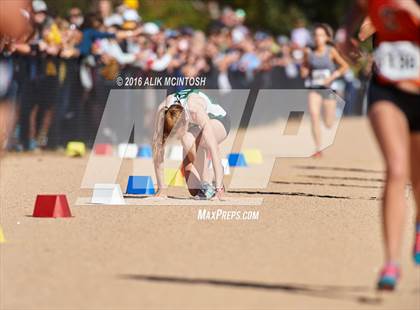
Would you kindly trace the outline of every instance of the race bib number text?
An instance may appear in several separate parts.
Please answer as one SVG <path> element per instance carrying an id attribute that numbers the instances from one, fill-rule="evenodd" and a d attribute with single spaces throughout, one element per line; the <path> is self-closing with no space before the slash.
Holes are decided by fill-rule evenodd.
<path id="1" fill-rule="evenodd" d="M 397 42 L 382 42 L 376 50 L 374 55 L 379 74 L 387 79 L 392 81 L 411 80 L 415 80 L 420 78 L 420 50 L 417 44 L 406 41 L 401 41 Z"/>

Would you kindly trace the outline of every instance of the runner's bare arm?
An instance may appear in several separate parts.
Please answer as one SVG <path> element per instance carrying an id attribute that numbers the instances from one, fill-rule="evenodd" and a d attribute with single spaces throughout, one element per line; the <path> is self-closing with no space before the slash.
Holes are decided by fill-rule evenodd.
<path id="1" fill-rule="evenodd" d="M 344 75 L 347 70 L 349 69 L 349 65 L 348 64 L 345 60 L 335 48 L 332 48 L 331 51 L 331 56 L 333 61 L 338 65 L 338 69 L 334 71 L 330 77 L 330 78 L 332 81 Z"/>
<path id="2" fill-rule="evenodd" d="M 304 51 L 304 56 L 300 71 L 301 77 L 303 78 L 307 78 L 309 74 L 309 73 L 308 58 L 309 49 L 307 48 L 305 48 Z"/>
<path id="3" fill-rule="evenodd" d="M 358 35 L 359 40 L 363 42 L 373 35 L 376 31 L 375 27 L 374 26 L 369 17 L 365 17 L 365 18 L 362 23 L 359 30 Z"/>
<path id="4" fill-rule="evenodd" d="M 361 24 L 367 14 L 367 0 L 357 0 L 350 8 L 346 15 L 344 27 L 345 39 L 342 43 L 339 43 L 337 47 L 345 58 L 352 63 L 356 63 L 361 57 L 361 53 L 358 40 L 353 37 L 355 31 Z"/>
<path id="5" fill-rule="evenodd" d="M 416 2 L 415 0 L 408 0 L 404 1 L 401 1 L 398 3 L 400 7 L 408 12 L 418 20 L 420 20 L 420 7 Z"/>
<path id="6" fill-rule="evenodd" d="M 158 190 L 167 188 L 164 182 L 163 172 L 164 166 L 163 162 L 164 156 L 163 136 L 163 123 L 165 107 L 165 101 L 158 106 L 155 119 L 154 128 L 154 133 L 152 141 L 153 151 L 153 155 L 154 167 L 158 186 Z"/>

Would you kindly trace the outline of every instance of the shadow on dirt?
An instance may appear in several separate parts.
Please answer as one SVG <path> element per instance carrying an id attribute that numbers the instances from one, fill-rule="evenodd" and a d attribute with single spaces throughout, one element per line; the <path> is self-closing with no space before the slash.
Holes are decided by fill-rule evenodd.
<path id="1" fill-rule="evenodd" d="M 294 168 L 309 170 L 319 170 L 338 171 L 354 172 L 371 173 L 379 173 L 383 174 L 385 172 L 384 171 L 368 169 L 356 168 L 335 167 L 333 167 L 315 166 L 295 165 Z"/>
<path id="2" fill-rule="evenodd" d="M 310 182 L 298 182 L 278 181 L 272 181 L 270 182 L 274 184 L 291 185 L 295 185 L 322 186 L 340 187 L 359 188 L 376 189 L 380 189 L 384 188 L 382 186 L 360 185 L 354 184 L 330 183 Z"/>
<path id="3" fill-rule="evenodd" d="M 122 279 L 149 282 L 155 282 L 188 285 L 208 285 L 229 288 L 238 288 L 264 290 L 275 291 L 279 291 L 292 294 L 303 295 L 322 298 L 353 301 L 365 304 L 380 305 L 383 300 L 373 292 L 370 287 L 356 286 L 323 285 L 303 284 L 277 283 L 271 283 L 248 281 L 238 281 L 207 278 L 193 278 L 170 276 L 142 275 L 143 274 L 126 274 L 120 276 Z"/>
<path id="4" fill-rule="evenodd" d="M 314 197 L 321 198 L 334 199 L 353 199 L 350 197 L 344 196 L 328 195 L 320 194 L 316 194 L 300 192 L 284 192 L 270 191 L 248 190 L 229 190 L 226 192 L 231 193 L 243 194 L 256 195 L 254 194 L 261 195 L 270 195 L 289 196 L 293 196 Z"/>

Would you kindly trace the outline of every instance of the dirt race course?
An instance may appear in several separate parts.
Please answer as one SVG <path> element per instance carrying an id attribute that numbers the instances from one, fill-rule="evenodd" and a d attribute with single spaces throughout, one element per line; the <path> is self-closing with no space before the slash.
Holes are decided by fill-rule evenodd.
<path id="1" fill-rule="evenodd" d="M 411 256 L 413 238 L 414 204 L 411 192 L 408 199 L 409 208 L 402 258 L 402 279 L 397 293 L 378 295 L 373 288 L 383 259 L 379 206 L 384 175 L 381 159 L 367 121 L 363 119 L 346 119 L 341 124 L 334 144 L 321 159 L 278 159 L 268 188 L 255 193 L 235 191 L 226 196 L 245 198 L 265 198 L 261 206 L 205 206 L 210 210 L 217 208 L 225 210 L 260 210 L 259 221 L 197 221 L 198 206 L 191 205 L 179 206 L 74 206 L 78 197 L 87 196 L 79 188 L 88 158 L 67 158 L 59 154 L 9 154 L 1 161 L 0 190 L 1 223 L 7 242 L 0 245 L 0 309 L 280 309 L 420 309 L 420 269 L 414 266 Z M 74 217 L 70 219 L 41 219 L 31 217 L 35 198 L 38 193 L 64 193 L 68 197 Z M 129 167 L 123 166 L 121 180 L 127 177 Z"/>

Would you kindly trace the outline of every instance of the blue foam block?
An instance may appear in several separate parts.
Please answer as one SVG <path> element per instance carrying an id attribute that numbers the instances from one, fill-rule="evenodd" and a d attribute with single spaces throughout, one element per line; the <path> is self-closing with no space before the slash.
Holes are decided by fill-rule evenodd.
<path id="1" fill-rule="evenodd" d="M 151 176 L 129 176 L 126 192 L 128 194 L 134 194 L 151 195 L 155 194 L 155 191 L 153 183 Z"/>
<path id="2" fill-rule="evenodd" d="M 144 144 L 145 145 L 141 145 L 139 148 L 137 156 L 143 158 L 152 158 L 152 149 L 150 145 Z"/>
<path id="3" fill-rule="evenodd" d="M 232 153 L 228 155 L 228 158 L 229 166 L 234 167 L 244 167 L 248 166 L 244 156 L 242 153 Z"/>

